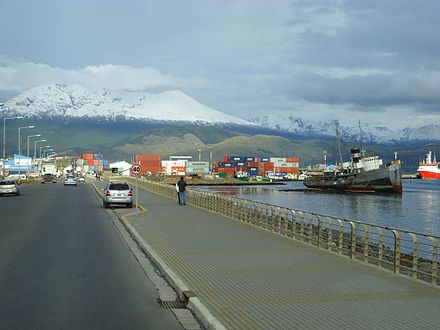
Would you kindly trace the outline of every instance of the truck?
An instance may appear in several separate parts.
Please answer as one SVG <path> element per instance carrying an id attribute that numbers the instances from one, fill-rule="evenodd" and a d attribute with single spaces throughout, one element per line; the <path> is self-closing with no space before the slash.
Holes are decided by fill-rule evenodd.
<path id="1" fill-rule="evenodd" d="M 47 174 L 51 174 L 55 176 L 57 175 L 57 168 L 55 163 L 42 163 L 41 172 L 42 175 Z"/>

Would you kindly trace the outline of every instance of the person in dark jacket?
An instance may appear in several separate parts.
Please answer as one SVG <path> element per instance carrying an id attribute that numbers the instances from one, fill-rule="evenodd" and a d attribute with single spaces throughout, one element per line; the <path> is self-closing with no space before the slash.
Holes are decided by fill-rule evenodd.
<path id="1" fill-rule="evenodd" d="M 179 204 L 182 205 L 186 205 L 186 188 L 187 184 L 184 180 L 184 179 L 183 175 L 177 183 L 179 190 Z"/>

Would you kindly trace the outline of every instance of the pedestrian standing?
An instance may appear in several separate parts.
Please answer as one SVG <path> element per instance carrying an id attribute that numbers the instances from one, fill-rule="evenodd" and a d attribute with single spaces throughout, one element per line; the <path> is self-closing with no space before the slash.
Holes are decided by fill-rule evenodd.
<path id="1" fill-rule="evenodd" d="M 187 184 L 184 180 L 184 179 L 183 175 L 177 183 L 179 190 L 179 204 L 182 205 L 186 205 L 186 188 Z"/>
<path id="2" fill-rule="evenodd" d="M 177 194 L 178 203 L 180 206 L 180 197 L 179 186 L 177 182 L 176 182 L 175 186 Z"/>

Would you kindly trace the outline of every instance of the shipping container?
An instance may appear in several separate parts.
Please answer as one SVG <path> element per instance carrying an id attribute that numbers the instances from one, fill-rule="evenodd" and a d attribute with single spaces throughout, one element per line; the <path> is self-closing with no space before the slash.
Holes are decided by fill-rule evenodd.
<path id="1" fill-rule="evenodd" d="M 245 157 L 245 161 L 248 162 L 255 162 L 255 157 Z"/>
<path id="2" fill-rule="evenodd" d="M 275 167 L 275 172 L 292 173 L 290 174 L 298 173 L 298 168 L 292 167 Z"/>
<path id="3" fill-rule="evenodd" d="M 299 163 L 300 159 L 299 158 L 291 157 L 287 157 L 286 160 L 286 162 L 293 163 Z"/>
<path id="4" fill-rule="evenodd" d="M 227 156 L 228 161 L 238 161 L 243 162 L 245 161 L 245 157 L 241 156 Z"/>
<path id="5" fill-rule="evenodd" d="M 142 154 L 140 155 L 136 155 L 136 161 L 154 161 L 159 161 L 161 160 L 160 155 Z"/>
<path id="6" fill-rule="evenodd" d="M 191 167 L 208 167 L 209 169 L 209 162 L 204 162 L 196 161 L 198 162 L 192 161 L 191 162 L 187 162 L 186 166 L 188 167 L 186 168 Z"/>
<path id="7" fill-rule="evenodd" d="M 257 167 L 259 166 L 259 162 L 255 161 L 248 161 L 250 162 L 246 162 L 246 166 L 249 167 Z"/>
<path id="8" fill-rule="evenodd" d="M 286 158 L 274 157 L 270 157 L 270 162 L 276 163 L 277 162 L 284 162 L 284 163 L 286 162 Z"/>
<path id="9" fill-rule="evenodd" d="M 295 167 L 294 164 L 294 163 L 281 162 L 277 162 L 273 165 L 275 165 L 275 167 Z"/>

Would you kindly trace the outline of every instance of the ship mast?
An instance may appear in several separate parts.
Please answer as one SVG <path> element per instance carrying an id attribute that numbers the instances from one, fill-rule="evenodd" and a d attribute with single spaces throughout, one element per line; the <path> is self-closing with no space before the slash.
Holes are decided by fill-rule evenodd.
<path id="1" fill-rule="evenodd" d="M 361 157 L 364 157 L 365 155 L 365 150 L 363 148 L 362 143 L 363 145 L 363 140 L 361 124 L 360 120 L 358 120 L 359 134 L 359 141 L 360 145 Z"/>
<path id="2" fill-rule="evenodd" d="M 340 140 L 339 122 L 337 119 L 335 123 L 336 129 L 336 134 L 338 150 L 340 159 L 340 163 L 342 164 L 343 163 L 342 156 Z"/>

